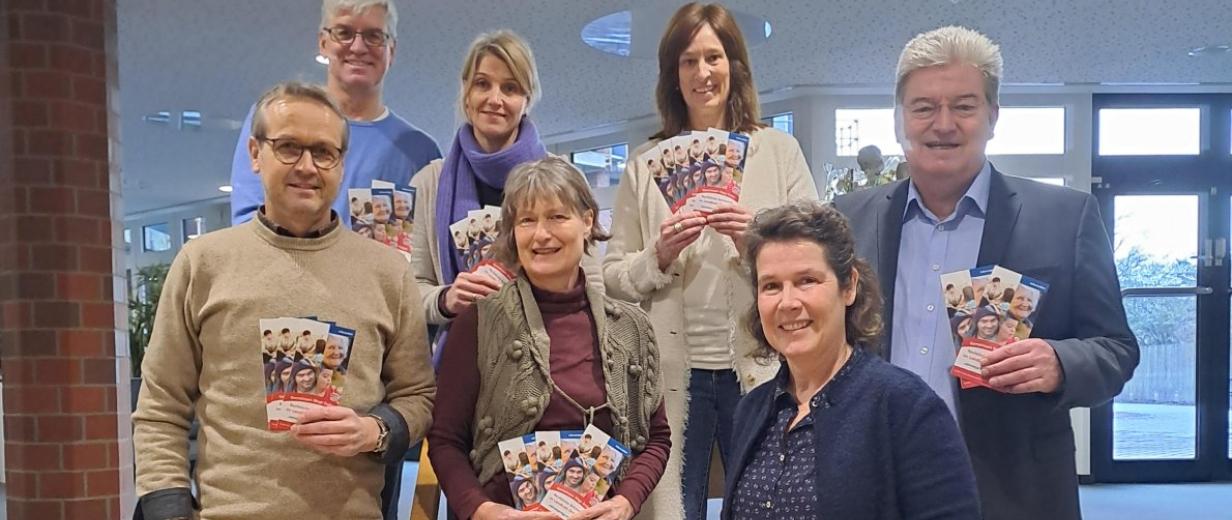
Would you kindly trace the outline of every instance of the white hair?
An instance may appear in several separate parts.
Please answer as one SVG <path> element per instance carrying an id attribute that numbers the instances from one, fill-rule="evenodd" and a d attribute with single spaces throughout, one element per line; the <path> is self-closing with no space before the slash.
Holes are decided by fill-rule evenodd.
<path id="1" fill-rule="evenodd" d="M 343 11 L 348 11 L 355 14 L 362 14 L 372 7 L 382 7 L 386 10 L 385 31 L 392 39 L 397 40 L 397 27 L 398 15 L 394 0 L 323 0 L 322 7 L 321 28 L 327 27 L 333 18 Z"/>
<path id="2" fill-rule="evenodd" d="M 898 59 L 895 95 L 897 104 L 902 104 L 903 88 L 908 76 L 917 69 L 957 63 L 973 65 L 983 75 L 986 100 L 993 105 L 998 105 L 999 87 L 1003 69 L 1003 62 L 999 47 L 986 36 L 974 30 L 959 26 L 948 26 L 919 34 L 907 43 Z"/>

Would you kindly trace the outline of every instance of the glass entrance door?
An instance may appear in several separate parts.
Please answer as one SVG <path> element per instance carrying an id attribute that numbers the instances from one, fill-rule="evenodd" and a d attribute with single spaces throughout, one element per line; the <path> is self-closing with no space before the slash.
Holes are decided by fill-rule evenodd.
<path id="1" fill-rule="evenodd" d="M 1140 364 L 1122 392 L 1112 402 L 1092 410 L 1092 478 L 1104 482 L 1153 482 L 1227 480 L 1232 476 L 1232 434 L 1228 428 L 1229 407 L 1230 308 L 1228 237 L 1232 218 L 1232 95 L 1154 96 L 1095 95 L 1096 153 L 1092 163 L 1093 188 L 1111 235 L 1127 318 L 1140 344 Z M 1101 123 L 1117 125 L 1101 132 Z"/>

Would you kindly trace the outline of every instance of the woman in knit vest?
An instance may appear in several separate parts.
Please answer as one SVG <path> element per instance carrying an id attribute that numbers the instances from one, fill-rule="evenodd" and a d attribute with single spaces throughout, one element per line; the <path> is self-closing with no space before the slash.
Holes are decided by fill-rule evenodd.
<path id="1" fill-rule="evenodd" d="M 562 159 L 550 157 L 516 167 L 506 183 L 499 237 L 494 247 L 498 259 L 519 269 L 516 280 L 464 310 L 454 320 L 439 367 L 439 379 L 448 383 L 450 394 L 436 404 L 428 451 L 453 514 L 462 519 L 556 518 L 551 514 L 516 511 L 498 442 L 537 431 L 581 430 L 591 423 L 631 449 L 634 455 L 616 471 L 620 478 L 607 498 L 578 517 L 629 520 L 661 478 L 670 450 L 670 433 L 662 400 L 658 352 L 648 318 L 638 306 L 605 297 L 602 282 L 588 281 L 581 267 L 583 255 L 595 242 L 608 238 L 597 222 L 598 206 L 581 172 Z"/>
<path id="2" fill-rule="evenodd" d="M 740 394 L 773 377 L 777 363 L 761 364 L 749 354 L 757 345 L 744 331 L 732 326 L 749 303 L 738 252 L 753 211 L 801 199 L 817 200 L 817 190 L 799 145 L 792 136 L 766 126 L 760 119 L 758 98 L 743 37 L 730 13 L 720 5 L 691 3 L 680 8 L 669 22 L 659 46 L 659 70 L 656 99 L 663 128 L 629 157 L 639 157 L 662 141 L 689 130 L 704 131 L 711 127 L 749 134 L 739 204 L 718 207 L 708 215 L 683 211 L 673 214 L 644 161 L 630 161 L 618 187 L 613 210 L 613 238 L 608 244 L 603 269 L 607 290 L 614 297 L 642 304 L 650 314 L 662 356 L 665 398 L 673 433 L 673 455 L 658 491 L 650 499 L 658 519 L 680 519 L 682 479 L 685 519 L 704 519 L 712 447 L 717 442 L 725 468 L 729 463 L 734 406 Z M 690 176 L 677 187 L 691 188 L 699 180 Z"/>

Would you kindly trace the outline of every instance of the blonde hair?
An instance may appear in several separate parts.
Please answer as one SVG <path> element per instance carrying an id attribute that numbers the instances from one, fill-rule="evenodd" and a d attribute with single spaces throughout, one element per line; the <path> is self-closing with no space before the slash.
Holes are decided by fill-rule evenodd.
<path id="1" fill-rule="evenodd" d="M 394 0 L 323 0 L 321 12 L 321 27 L 325 28 L 333 18 L 343 11 L 349 11 L 355 14 L 361 15 L 370 9 L 376 7 L 384 8 L 386 12 L 385 31 L 394 41 L 397 37 L 398 12 Z"/>
<path id="2" fill-rule="evenodd" d="M 526 109 L 528 113 L 541 96 L 539 77 L 533 53 L 526 41 L 509 29 L 480 34 L 471 44 L 462 69 L 458 103 L 460 114 L 465 117 L 465 99 L 471 87 L 471 81 L 479 65 L 480 60 L 485 56 L 492 56 L 502 61 L 510 70 L 514 79 L 526 94 L 528 100 Z"/>
<path id="3" fill-rule="evenodd" d="M 927 67 L 951 64 L 970 64 L 980 71 L 984 78 L 984 89 L 987 102 L 992 105 L 998 105 L 1000 79 L 1003 71 L 1003 62 L 999 47 L 986 36 L 974 30 L 959 26 L 947 26 L 919 34 L 907 43 L 898 59 L 895 95 L 897 104 L 901 105 L 904 85 L 909 75 L 916 70 Z"/>

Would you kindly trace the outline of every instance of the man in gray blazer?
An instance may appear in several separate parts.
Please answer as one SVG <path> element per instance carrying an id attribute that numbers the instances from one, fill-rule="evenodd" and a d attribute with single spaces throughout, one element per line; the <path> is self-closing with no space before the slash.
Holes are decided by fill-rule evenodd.
<path id="1" fill-rule="evenodd" d="M 895 364 L 916 372 L 942 397 L 958 419 L 976 472 L 985 519 L 1076 519 L 1080 517 L 1070 407 L 1102 405 L 1119 393 L 1139 362 L 1139 346 L 1127 323 L 1109 241 L 1094 198 L 1088 194 L 1003 175 L 991 166 L 984 152 L 998 117 L 998 93 L 1002 64 L 998 47 L 980 33 L 960 27 L 946 27 L 919 35 L 907 44 L 899 60 L 896 87 L 896 132 L 909 164 L 910 179 L 841 197 L 834 203 L 851 221 L 859 253 L 876 268 L 883 285 L 888 333 L 883 339 L 883 352 Z M 1037 303 L 1032 336 L 989 353 L 982 368 L 992 388 L 960 389 L 948 372 L 956 353 L 940 284 L 940 274 L 994 263 L 1050 284 L 1047 294 Z"/>

